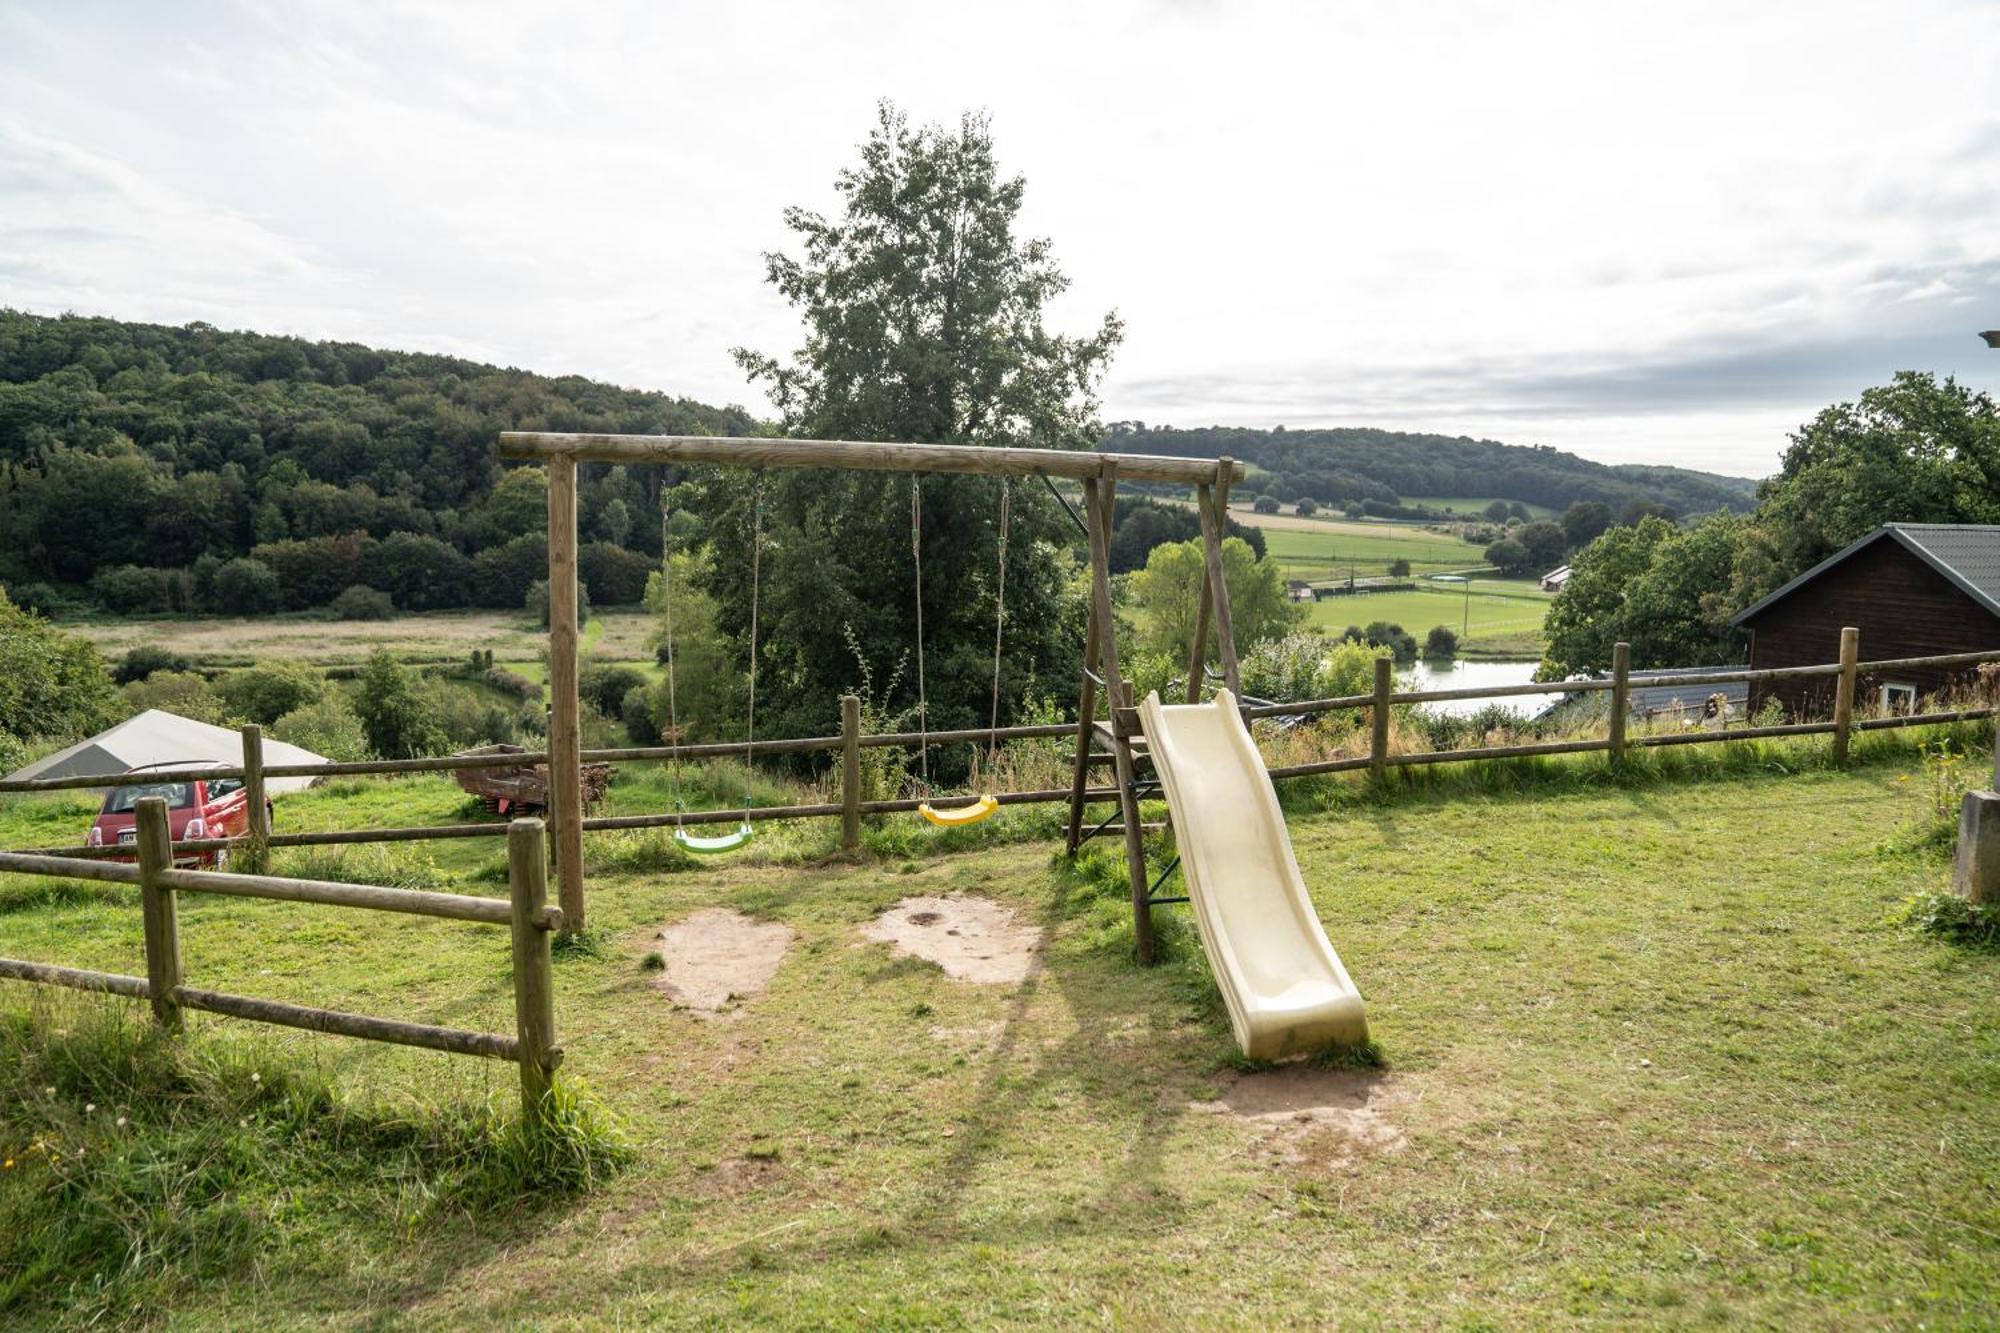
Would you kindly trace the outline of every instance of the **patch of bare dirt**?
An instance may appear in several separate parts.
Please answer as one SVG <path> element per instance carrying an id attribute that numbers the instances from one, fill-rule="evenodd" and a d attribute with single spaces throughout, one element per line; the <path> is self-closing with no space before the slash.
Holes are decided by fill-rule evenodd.
<path id="1" fill-rule="evenodd" d="M 1011 908 L 987 898 L 956 893 L 945 896 L 923 896 L 904 899 L 872 921 L 864 933 L 872 941 L 891 943 L 897 952 L 935 963 L 954 979 L 983 984 L 1020 984 L 1038 968 L 1043 931 L 1019 923 Z"/>
<path id="2" fill-rule="evenodd" d="M 706 908 L 659 932 L 655 944 L 666 965 L 655 976 L 654 985 L 678 1006 L 710 1017 L 724 1014 L 765 989 L 777 971 L 794 939 L 794 932 L 784 924 L 758 921 L 728 908 Z"/>
<path id="3" fill-rule="evenodd" d="M 717 1163 L 713 1169 L 701 1173 L 693 1183 L 695 1193 L 712 1197 L 735 1197 L 754 1192 L 772 1185 L 784 1175 L 783 1168 L 775 1158 L 766 1156 L 746 1156 L 725 1159 Z"/>
<path id="4" fill-rule="evenodd" d="M 1365 1070 L 1330 1070 L 1301 1064 L 1235 1076 L 1215 1100 L 1190 1102 L 1190 1110 L 1234 1117 L 1258 1127 L 1273 1158 L 1291 1165 L 1340 1166 L 1364 1157 L 1396 1152 L 1406 1146 L 1407 1138 L 1390 1113 L 1409 1098 L 1386 1074 Z"/>

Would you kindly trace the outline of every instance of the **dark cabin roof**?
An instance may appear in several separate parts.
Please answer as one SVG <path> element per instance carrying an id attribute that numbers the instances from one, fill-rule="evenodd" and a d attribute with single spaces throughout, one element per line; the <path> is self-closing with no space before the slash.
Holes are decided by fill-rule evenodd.
<path id="1" fill-rule="evenodd" d="M 1891 523 L 1875 530 L 1803 573 L 1733 617 L 1731 624 L 1740 625 L 1848 558 L 1879 541 L 1893 539 L 1994 615 L 2000 617 L 2000 525 L 1900 524 Z"/>

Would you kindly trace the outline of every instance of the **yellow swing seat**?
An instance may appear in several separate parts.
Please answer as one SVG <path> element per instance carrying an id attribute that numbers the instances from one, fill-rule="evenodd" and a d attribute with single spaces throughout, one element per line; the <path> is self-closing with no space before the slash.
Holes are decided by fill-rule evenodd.
<path id="1" fill-rule="evenodd" d="M 991 817 L 1001 807 L 996 796 L 988 792 L 969 805 L 942 810 L 935 809 L 928 801 L 919 806 L 919 812 L 925 820 L 934 825 L 947 828 L 973 825 Z"/>

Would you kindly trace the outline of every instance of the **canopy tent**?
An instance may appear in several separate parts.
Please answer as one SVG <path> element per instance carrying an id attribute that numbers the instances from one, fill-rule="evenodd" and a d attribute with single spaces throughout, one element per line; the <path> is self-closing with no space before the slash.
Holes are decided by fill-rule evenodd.
<path id="1" fill-rule="evenodd" d="M 6 781 L 117 775 L 138 767 L 197 761 L 215 761 L 237 767 L 242 761 L 242 739 L 239 732 L 151 708 L 103 732 L 7 774 Z M 265 738 L 262 746 L 266 765 L 285 765 L 329 762 L 325 758 L 300 747 Z M 305 790 L 315 780 L 309 777 L 279 777 L 266 779 L 267 794 Z"/>

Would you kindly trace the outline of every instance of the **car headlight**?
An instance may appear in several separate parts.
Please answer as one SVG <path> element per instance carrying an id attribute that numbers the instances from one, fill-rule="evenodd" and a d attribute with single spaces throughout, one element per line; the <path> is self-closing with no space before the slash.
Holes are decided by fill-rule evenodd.
<path id="1" fill-rule="evenodd" d="M 182 840 L 191 840 L 202 839 L 208 836 L 204 818 L 196 817 L 188 821 L 183 830 L 182 835 Z"/>

